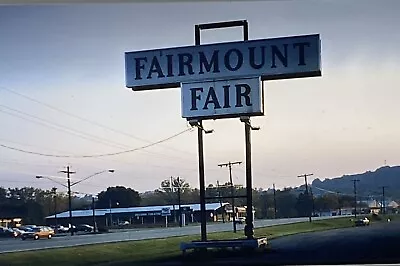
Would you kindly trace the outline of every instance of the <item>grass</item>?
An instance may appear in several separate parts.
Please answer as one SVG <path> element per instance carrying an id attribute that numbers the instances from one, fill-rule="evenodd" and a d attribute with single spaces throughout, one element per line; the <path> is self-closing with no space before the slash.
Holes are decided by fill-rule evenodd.
<path id="1" fill-rule="evenodd" d="M 134 241 L 104 244 L 97 244 L 81 246 L 34 251 L 0 254 L 0 265 L 4 266 L 9 265 L 55 265 L 59 266 L 68 265 L 120 265 L 124 264 L 139 265 L 143 265 L 147 262 L 172 259 L 180 255 L 179 244 L 183 242 L 198 240 L 199 236 L 186 236 L 182 237 L 172 237 L 161 239 Z M 291 224 L 273 226 L 255 229 L 255 236 L 260 237 L 265 236 L 269 239 L 299 233 L 334 229 L 354 226 L 349 217 L 309 222 L 302 222 Z M 236 233 L 231 232 L 208 233 L 208 239 L 212 240 L 219 239 L 232 239 L 243 237 L 243 232 Z"/>

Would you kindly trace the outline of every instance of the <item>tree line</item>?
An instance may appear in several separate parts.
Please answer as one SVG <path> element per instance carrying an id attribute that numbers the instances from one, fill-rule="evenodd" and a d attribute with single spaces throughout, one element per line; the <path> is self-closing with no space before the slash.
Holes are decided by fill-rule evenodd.
<path id="1" fill-rule="evenodd" d="M 72 196 L 72 209 L 92 209 L 92 197 L 95 196 L 95 208 L 108 208 L 165 205 L 180 204 L 188 204 L 199 203 L 199 189 L 191 187 L 184 179 L 176 178 L 169 178 L 161 182 L 160 187 L 152 191 L 141 193 L 133 189 L 122 186 L 110 187 L 96 195 Z M 350 196 L 331 194 L 327 194 L 316 197 L 310 194 L 296 192 L 292 187 L 274 191 L 270 189 L 253 189 L 253 202 L 256 218 L 280 218 L 303 217 L 308 216 L 311 207 L 316 213 L 346 207 L 354 207 L 354 198 Z M 46 222 L 44 217 L 68 210 L 68 195 L 64 192 L 58 192 L 31 187 L 15 188 L 6 188 L 0 187 L 0 218 L 22 218 L 25 224 L 38 224 Z M 231 199 L 225 198 L 231 195 L 233 189 L 234 196 L 245 196 L 246 188 L 236 186 L 232 187 L 229 182 L 218 186 L 210 184 L 206 187 L 206 197 L 214 197 L 214 199 L 208 199 L 206 203 L 231 202 Z M 234 200 L 236 206 L 243 206 L 247 203 L 245 198 L 238 198 Z"/>

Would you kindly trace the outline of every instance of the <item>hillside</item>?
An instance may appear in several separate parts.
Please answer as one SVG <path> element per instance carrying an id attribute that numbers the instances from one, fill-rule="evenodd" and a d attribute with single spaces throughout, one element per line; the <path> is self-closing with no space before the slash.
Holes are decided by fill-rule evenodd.
<path id="1" fill-rule="evenodd" d="M 357 193 L 363 198 L 373 197 L 376 198 L 380 198 L 382 194 L 382 186 L 385 186 L 385 196 L 395 199 L 400 199 L 400 166 L 386 166 L 380 168 L 373 172 L 369 171 L 361 174 L 349 175 L 345 175 L 341 177 L 323 180 L 317 179 L 312 182 L 312 186 L 314 195 L 324 194 L 328 191 L 338 192 L 345 194 L 353 195 L 354 192 L 352 180 L 357 179 L 361 180 L 357 184 Z"/>

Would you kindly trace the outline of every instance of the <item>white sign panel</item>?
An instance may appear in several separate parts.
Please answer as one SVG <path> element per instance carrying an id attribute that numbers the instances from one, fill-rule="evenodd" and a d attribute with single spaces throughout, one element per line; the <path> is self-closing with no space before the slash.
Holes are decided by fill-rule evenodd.
<path id="1" fill-rule="evenodd" d="M 226 80 L 204 82 L 186 83 L 181 83 L 182 111 L 182 117 L 189 119 L 200 118 L 205 119 L 209 118 L 228 117 L 238 117 L 242 115 L 249 115 L 254 116 L 259 115 L 263 115 L 263 93 L 262 82 L 259 76 L 255 78 L 249 78 Z"/>
<path id="2" fill-rule="evenodd" d="M 125 53 L 126 86 L 135 90 L 143 90 L 179 87 L 180 83 L 185 83 L 221 79 L 230 79 L 254 76 L 260 76 L 262 80 L 297 78 L 304 77 L 321 76 L 320 55 L 320 35 L 309 35 L 235 42 L 161 49 L 130 52 Z"/>
<path id="3" fill-rule="evenodd" d="M 171 215 L 171 213 L 170 208 L 162 208 L 161 215 L 163 216 L 167 216 Z"/>

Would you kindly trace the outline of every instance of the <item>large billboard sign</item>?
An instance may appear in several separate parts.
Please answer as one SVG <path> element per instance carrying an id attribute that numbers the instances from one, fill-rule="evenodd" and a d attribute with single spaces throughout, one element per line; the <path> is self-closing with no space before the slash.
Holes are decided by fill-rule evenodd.
<path id="1" fill-rule="evenodd" d="M 185 83 L 181 83 L 182 110 L 182 117 L 187 119 L 202 118 L 200 119 L 237 117 L 243 115 L 250 115 L 252 116 L 263 115 L 264 111 L 263 104 L 263 95 L 262 82 L 259 76 L 254 78 L 249 78 L 213 81 L 203 82 Z"/>
<path id="2" fill-rule="evenodd" d="M 263 80 L 298 78 L 304 77 L 321 76 L 320 52 L 320 34 L 308 35 L 234 42 L 150 50 L 130 52 L 125 52 L 126 87 L 131 88 L 135 91 L 144 90 L 179 87 L 181 83 L 187 83 L 259 76 Z"/>

